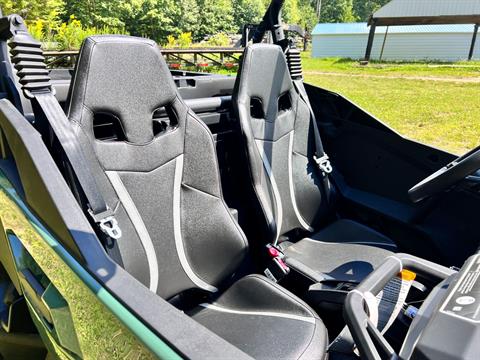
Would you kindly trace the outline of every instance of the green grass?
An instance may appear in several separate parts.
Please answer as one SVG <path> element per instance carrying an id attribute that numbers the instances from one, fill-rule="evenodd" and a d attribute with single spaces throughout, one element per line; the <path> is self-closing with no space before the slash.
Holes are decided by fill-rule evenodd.
<path id="1" fill-rule="evenodd" d="M 469 78 L 471 77 L 480 79 L 480 61 L 444 62 L 371 62 L 366 66 L 361 64 L 355 60 L 338 58 L 316 59 L 311 58 L 310 52 L 306 52 L 302 54 L 303 67 L 306 72 L 313 72 L 311 71 L 357 74 L 389 76 L 411 76 L 434 77 L 452 77 Z"/>
<path id="2" fill-rule="evenodd" d="M 454 153 L 460 154 L 480 144 L 480 82 L 461 82 L 464 81 L 480 81 L 480 62 L 443 64 L 423 63 L 394 63 L 372 64 L 362 67 L 355 61 L 335 59 L 311 59 L 304 55 L 305 80 L 310 83 L 344 95 L 402 134 L 412 139 L 429 144 Z M 422 80 L 429 77 L 435 78 L 435 81 L 431 79 Z"/>

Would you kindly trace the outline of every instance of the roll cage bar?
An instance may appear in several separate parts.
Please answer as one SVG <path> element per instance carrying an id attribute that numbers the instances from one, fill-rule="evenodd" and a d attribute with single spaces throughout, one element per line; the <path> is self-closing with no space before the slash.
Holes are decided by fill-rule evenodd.
<path id="1" fill-rule="evenodd" d="M 256 29 L 252 36 L 251 40 L 255 43 L 260 43 L 265 35 L 266 31 L 271 31 L 273 39 L 274 44 L 281 46 L 284 51 L 288 48 L 289 44 L 287 39 L 283 28 L 282 23 L 281 11 L 284 4 L 285 0 L 272 0 L 268 8 L 265 13 L 261 22 Z"/>

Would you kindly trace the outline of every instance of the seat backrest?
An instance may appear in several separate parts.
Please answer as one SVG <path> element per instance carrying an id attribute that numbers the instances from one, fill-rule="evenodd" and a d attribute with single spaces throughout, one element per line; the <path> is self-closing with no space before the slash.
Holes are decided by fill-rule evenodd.
<path id="1" fill-rule="evenodd" d="M 114 210 L 123 234 L 119 240 L 106 244 L 110 253 L 115 254 L 122 266 L 152 290 L 164 298 L 169 298 L 186 290 L 196 288 L 214 292 L 220 284 L 234 272 L 246 255 L 247 245 L 245 237 L 226 206 L 222 194 L 214 140 L 208 128 L 185 104 L 180 97 L 169 70 L 156 43 L 147 39 L 124 36 L 95 36 L 87 39 L 82 46 L 74 75 L 68 115 L 93 170 L 95 178 L 110 208 Z M 169 122 L 160 123 L 154 119 L 154 113 L 165 108 L 169 117 Z"/>
<path id="2" fill-rule="evenodd" d="M 236 82 L 233 104 L 236 111 L 245 145 L 252 186 L 269 227 L 271 237 L 268 241 L 273 241 L 293 230 L 300 229 L 312 231 L 318 221 L 328 209 L 325 199 L 323 182 L 313 159 L 315 148 L 314 133 L 307 104 L 302 100 L 294 88 L 283 51 L 279 46 L 267 44 L 254 44 L 246 48 Z"/>

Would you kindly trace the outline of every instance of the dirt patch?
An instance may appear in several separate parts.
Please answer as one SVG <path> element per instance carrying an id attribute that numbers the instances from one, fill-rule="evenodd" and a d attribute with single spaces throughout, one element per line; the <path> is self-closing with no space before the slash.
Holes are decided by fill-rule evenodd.
<path id="1" fill-rule="evenodd" d="M 468 83 L 480 83 L 480 77 L 438 77 L 420 76 L 398 75 L 387 75 L 361 74 L 341 73 L 333 72 L 311 71 L 305 71 L 304 73 L 307 75 L 322 75 L 331 76 L 354 77 L 368 78 L 385 79 L 399 79 L 419 81 L 426 81 L 445 82 Z"/>

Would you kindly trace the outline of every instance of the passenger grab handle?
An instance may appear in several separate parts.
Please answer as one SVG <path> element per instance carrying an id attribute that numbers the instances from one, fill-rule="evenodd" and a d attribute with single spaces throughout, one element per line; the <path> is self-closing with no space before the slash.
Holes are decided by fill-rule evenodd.
<path id="1" fill-rule="evenodd" d="M 360 352 L 361 357 L 370 360 L 378 360 L 386 358 L 397 358 L 398 356 L 380 332 L 373 325 L 365 308 L 366 299 L 371 295 L 376 296 L 388 283 L 392 279 L 399 274 L 402 270 L 407 269 L 424 276 L 435 279 L 439 282 L 454 274 L 454 270 L 445 267 L 417 257 L 406 254 L 396 254 L 389 257 L 376 269 L 359 284 L 357 288 L 348 294 L 345 301 L 344 312 L 344 317 L 349 328 L 356 345 Z"/>

